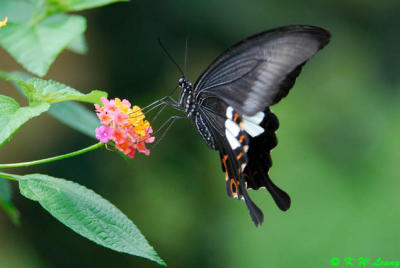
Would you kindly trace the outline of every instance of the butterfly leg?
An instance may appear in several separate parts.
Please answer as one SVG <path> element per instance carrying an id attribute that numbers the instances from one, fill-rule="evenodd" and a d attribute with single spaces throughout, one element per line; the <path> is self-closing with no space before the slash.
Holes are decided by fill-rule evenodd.
<path id="1" fill-rule="evenodd" d="M 182 109 L 179 105 L 179 103 L 170 96 L 166 96 L 159 101 L 161 101 L 158 107 L 161 107 L 153 117 L 151 120 L 151 121 L 155 121 L 166 107 L 169 107 L 167 106 L 174 108 L 174 109 L 182 111 Z"/>
<path id="2" fill-rule="evenodd" d="M 177 119 L 187 118 L 185 116 L 177 115 L 174 116 L 172 116 L 166 121 L 161 125 L 157 131 L 155 131 L 154 135 L 157 135 L 162 130 L 163 130 L 162 134 L 161 134 L 157 140 L 158 141 L 154 144 L 153 148 L 164 138 L 170 128 Z"/>

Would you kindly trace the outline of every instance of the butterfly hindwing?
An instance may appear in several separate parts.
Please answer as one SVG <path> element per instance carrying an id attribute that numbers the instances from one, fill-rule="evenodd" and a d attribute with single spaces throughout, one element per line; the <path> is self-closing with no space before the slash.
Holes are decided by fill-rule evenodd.
<path id="1" fill-rule="evenodd" d="M 216 142 L 214 147 L 219 150 L 221 161 L 222 169 L 225 174 L 225 179 L 226 191 L 229 197 L 244 200 L 249 210 L 251 217 L 256 225 L 262 224 L 263 219 L 263 215 L 261 211 L 250 198 L 246 189 L 258 189 L 263 186 L 269 191 L 279 208 L 286 211 L 290 206 L 290 199 L 288 195 L 274 184 L 269 178 L 268 171 L 272 164 L 270 156 L 270 152 L 277 144 L 275 133 L 279 125 L 278 119 L 268 108 L 262 112 L 259 112 L 253 116 L 249 116 L 241 115 L 230 106 L 221 101 L 215 101 L 215 99 L 206 99 L 202 103 L 203 110 L 201 114 L 208 126 L 213 132 L 214 138 Z"/>
<path id="2" fill-rule="evenodd" d="M 199 115 L 206 124 L 207 128 L 212 131 L 215 142 L 215 147 L 219 152 L 221 160 L 222 170 L 225 174 L 225 187 L 228 196 L 236 199 L 243 200 L 248 208 L 251 217 L 256 226 L 263 222 L 263 213 L 254 203 L 250 198 L 247 192 L 247 182 L 243 176 L 243 172 L 248 162 L 247 151 L 249 148 L 249 136 L 243 128 L 244 122 L 241 116 L 225 103 L 215 98 L 209 98 L 202 101 L 202 109 Z"/>
<path id="3" fill-rule="evenodd" d="M 247 182 L 247 188 L 257 190 L 263 187 L 267 189 L 270 193 L 278 207 L 282 210 L 286 210 L 289 209 L 291 201 L 289 195 L 274 184 L 271 180 L 268 173 L 272 163 L 270 152 L 277 144 L 277 139 L 275 133 L 279 126 L 278 118 L 267 108 L 264 112 L 265 115 L 263 121 L 259 124 L 264 130 L 264 132 L 258 136 L 251 138 L 249 142 L 249 149 L 247 153 L 248 163 L 245 168 L 243 174 L 244 177 Z"/>
<path id="4" fill-rule="evenodd" d="M 247 164 L 246 147 L 245 143 L 247 139 L 242 139 L 242 143 L 239 142 L 240 137 L 246 135 L 243 131 L 239 131 L 240 134 L 234 137 L 240 144 L 239 146 L 234 149 L 232 147 L 232 143 L 228 139 L 223 136 L 218 136 L 218 140 L 217 147 L 220 153 L 222 165 L 222 168 L 225 173 L 225 181 L 226 189 L 228 196 L 244 201 L 249 211 L 251 217 L 253 221 L 256 226 L 262 224 L 264 217 L 262 212 L 254 203 L 249 196 L 247 192 L 247 183 L 243 176 L 243 171 Z"/>

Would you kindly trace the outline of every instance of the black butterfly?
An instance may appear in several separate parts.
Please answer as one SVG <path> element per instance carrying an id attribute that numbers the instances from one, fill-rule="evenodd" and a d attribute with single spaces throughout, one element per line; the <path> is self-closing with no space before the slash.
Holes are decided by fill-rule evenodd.
<path id="1" fill-rule="evenodd" d="M 284 211 L 289 209 L 291 201 L 287 193 L 277 187 L 269 178 L 268 171 L 272 164 L 270 152 L 277 144 L 277 139 L 275 133 L 279 125 L 278 119 L 271 111 L 269 107 L 278 102 L 288 94 L 303 66 L 312 56 L 330 41 L 330 33 L 322 28 L 311 26 L 296 25 L 277 28 L 250 37 L 236 44 L 223 53 L 206 69 L 193 86 L 185 77 L 180 78 L 178 84 L 182 90 L 179 102 L 176 106 L 185 112 L 187 117 L 192 119 L 198 131 L 209 148 L 219 151 L 226 182 L 226 193 L 231 197 L 244 200 L 256 227 L 262 223 L 264 217 L 262 211 L 253 203 L 248 194 L 247 189 L 267 188 L 279 208 Z"/>

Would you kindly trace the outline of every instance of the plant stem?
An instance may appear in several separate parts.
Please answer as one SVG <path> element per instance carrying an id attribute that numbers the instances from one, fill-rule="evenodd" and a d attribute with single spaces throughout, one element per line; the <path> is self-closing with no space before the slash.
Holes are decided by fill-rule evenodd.
<path id="1" fill-rule="evenodd" d="M 36 165 L 51 162 L 62 159 L 71 157 L 85 153 L 99 148 L 105 145 L 104 144 L 100 142 L 80 150 L 73 152 L 53 157 L 37 160 L 33 161 L 16 163 L 4 164 L 0 164 L 0 169 L 10 168 L 19 167 L 24 167 Z"/>
<path id="2" fill-rule="evenodd" d="M 15 175 L 0 172 L 0 178 L 12 180 L 18 181 L 18 177 L 17 179 L 16 176 L 13 176 Z"/>

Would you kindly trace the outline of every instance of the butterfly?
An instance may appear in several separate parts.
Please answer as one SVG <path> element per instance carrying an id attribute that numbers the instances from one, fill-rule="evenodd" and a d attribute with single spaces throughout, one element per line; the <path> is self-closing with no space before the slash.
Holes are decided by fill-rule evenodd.
<path id="1" fill-rule="evenodd" d="M 192 120 L 199 134 L 210 149 L 219 151 L 222 169 L 225 174 L 225 183 L 228 196 L 244 201 L 249 211 L 251 218 L 256 226 L 263 223 L 264 217 L 262 212 L 251 199 L 247 190 L 254 189 L 266 188 L 279 208 L 283 211 L 289 210 L 291 202 L 289 195 L 274 184 L 268 174 L 272 164 L 270 152 L 277 144 L 277 138 L 274 132 L 278 129 L 279 123 L 277 117 L 270 111 L 270 106 L 277 103 L 288 94 L 305 63 L 330 41 L 330 32 L 320 27 L 301 25 L 294 25 L 277 28 L 254 35 L 235 44 L 216 58 L 200 76 L 194 85 L 182 76 L 178 81 L 178 85 L 181 89 L 179 103 L 175 102 L 176 107 L 184 112 L 187 118 Z"/>

